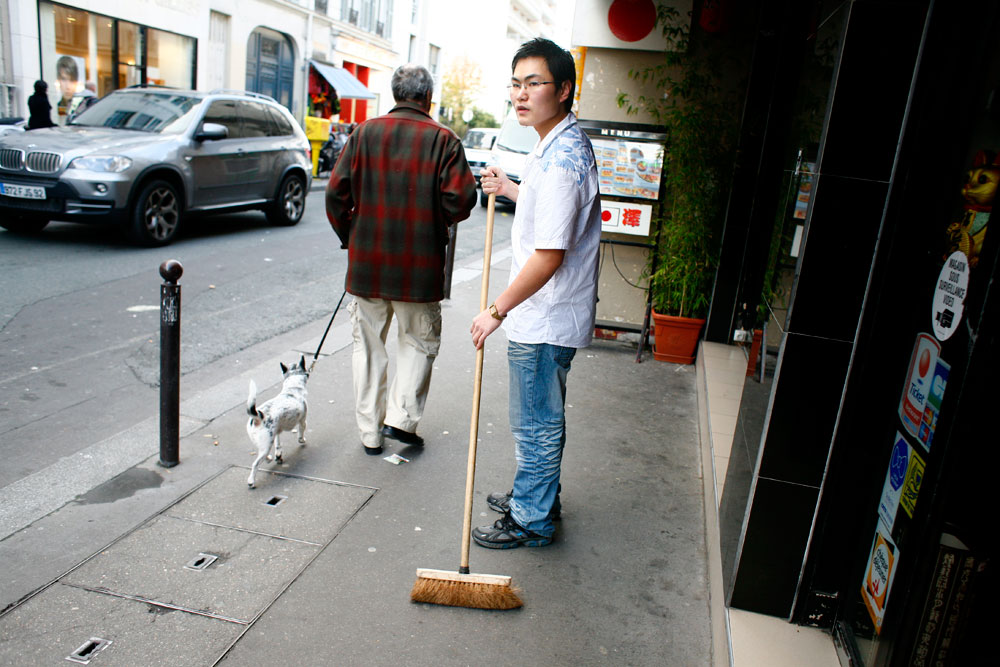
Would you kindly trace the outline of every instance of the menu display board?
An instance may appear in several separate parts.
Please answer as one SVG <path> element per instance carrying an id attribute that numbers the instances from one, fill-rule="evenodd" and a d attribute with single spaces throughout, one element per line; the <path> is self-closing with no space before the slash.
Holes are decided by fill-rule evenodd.
<path id="1" fill-rule="evenodd" d="M 661 144 L 604 138 L 592 140 L 598 170 L 600 193 L 606 196 L 631 197 L 642 199 L 654 200 L 658 199 L 663 161 L 663 148 Z"/>

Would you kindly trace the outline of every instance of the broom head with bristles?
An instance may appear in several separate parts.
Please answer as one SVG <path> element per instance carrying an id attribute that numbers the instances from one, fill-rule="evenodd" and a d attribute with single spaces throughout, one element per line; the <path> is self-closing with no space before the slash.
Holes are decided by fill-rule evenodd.
<path id="1" fill-rule="evenodd" d="M 499 575 L 463 574 L 449 571 L 426 569 L 417 569 L 417 579 L 411 592 L 411 601 L 462 607 L 495 610 L 506 610 L 522 607 L 523 603 L 511 581 L 511 577 Z"/>

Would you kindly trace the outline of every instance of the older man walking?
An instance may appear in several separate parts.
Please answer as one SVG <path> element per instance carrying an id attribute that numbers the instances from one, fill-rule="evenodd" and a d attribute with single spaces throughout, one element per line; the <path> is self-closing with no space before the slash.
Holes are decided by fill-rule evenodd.
<path id="1" fill-rule="evenodd" d="M 364 451 L 369 454 L 381 454 L 384 436 L 419 447 L 424 440 L 415 432 L 422 416 L 441 337 L 441 301 L 444 295 L 444 268 L 449 226 L 467 218 L 476 202 L 475 182 L 458 136 L 429 117 L 434 81 L 425 68 L 407 63 L 394 71 L 391 86 L 396 105 L 386 114 L 364 122 L 352 133 L 332 172 L 326 193 L 327 218 L 348 251 L 347 291 L 355 297 L 349 308 L 353 330 L 353 379 L 357 421 Z M 388 357 L 385 344 L 389 326 L 395 315 L 398 333 L 396 373 L 386 395 Z"/>

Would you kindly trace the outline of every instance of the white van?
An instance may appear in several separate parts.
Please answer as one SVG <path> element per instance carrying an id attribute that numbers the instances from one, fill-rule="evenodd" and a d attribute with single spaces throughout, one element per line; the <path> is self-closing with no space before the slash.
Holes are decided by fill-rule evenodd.
<path id="1" fill-rule="evenodd" d="M 512 109 L 508 114 L 502 125 L 498 136 L 491 151 L 491 160 L 489 164 L 498 166 L 514 183 L 519 183 L 527 155 L 533 150 L 539 139 L 537 132 L 533 128 L 520 125 L 517 119 L 516 112 Z M 488 203 L 488 196 L 481 191 L 480 202 L 484 208 Z M 498 202 L 508 204 L 514 203 L 504 197 L 499 197 Z"/>
<path id="2" fill-rule="evenodd" d="M 462 140 L 466 158 L 472 171 L 478 187 L 481 178 L 480 171 L 489 161 L 491 156 L 490 152 L 499 133 L 499 128 L 470 128 Z"/>

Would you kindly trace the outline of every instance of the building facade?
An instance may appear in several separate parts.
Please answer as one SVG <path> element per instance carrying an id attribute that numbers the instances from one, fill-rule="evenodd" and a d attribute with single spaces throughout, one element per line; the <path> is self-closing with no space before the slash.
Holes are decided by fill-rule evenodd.
<path id="1" fill-rule="evenodd" d="M 406 0 L 142 0 L 124 4 L 107 0 L 72 0 L 63 3 L 46 0 L 16 0 L 5 4 L 2 27 L 3 55 L 0 72 L 7 96 L 5 113 L 24 116 L 34 80 L 41 78 L 50 83 L 50 97 L 62 123 L 69 96 L 90 87 L 99 97 L 121 87 L 144 84 L 208 90 L 219 88 L 245 89 L 271 95 L 300 118 L 312 112 L 309 94 L 310 60 L 347 71 L 372 93 L 364 98 L 353 98 L 345 107 L 352 121 L 383 112 L 391 100 L 388 78 L 401 61 L 411 29 L 412 3 Z"/>

